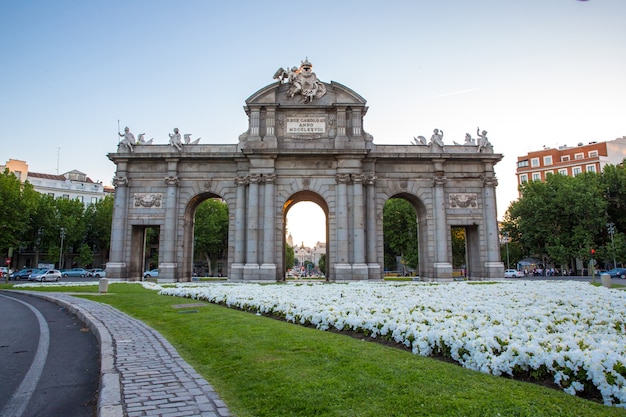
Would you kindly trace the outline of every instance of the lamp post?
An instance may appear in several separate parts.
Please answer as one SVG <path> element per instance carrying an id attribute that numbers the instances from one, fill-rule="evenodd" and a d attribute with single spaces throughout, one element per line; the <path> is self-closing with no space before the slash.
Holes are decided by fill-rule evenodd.
<path id="1" fill-rule="evenodd" d="M 60 230 L 60 246 L 59 265 L 59 269 L 63 268 L 62 267 L 63 246 L 63 243 L 65 235 L 65 228 L 61 227 Z"/>
<path id="2" fill-rule="evenodd" d="M 606 225 L 609 234 L 611 238 L 613 257 L 613 268 L 617 268 L 615 255 L 614 240 L 615 227 L 614 223 L 610 222 Z"/>
<path id="3" fill-rule="evenodd" d="M 34 267 L 38 267 L 39 261 L 39 252 L 41 244 L 41 240 L 43 233 L 44 229 L 45 228 L 41 227 L 38 229 L 36 243 L 36 252 L 35 263 Z"/>

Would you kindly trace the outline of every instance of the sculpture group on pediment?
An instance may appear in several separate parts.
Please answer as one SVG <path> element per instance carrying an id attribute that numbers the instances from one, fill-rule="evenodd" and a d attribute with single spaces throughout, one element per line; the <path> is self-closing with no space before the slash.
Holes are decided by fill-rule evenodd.
<path id="1" fill-rule="evenodd" d="M 311 103 L 314 99 L 318 99 L 326 94 L 326 88 L 324 84 L 318 80 L 316 74 L 312 70 L 312 65 L 306 58 L 301 64 L 299 68 L 294 66 L 290 69 L 279 68 L 274 75 L 273 78 L 278 80 L 280 83 L 285 82 L 290 85 L 287 94 L 291 98 L 297 95 L 304 97 L 303 103 Z"/>
<path id="2" fill-rule="evenodd" d="M 463 144 L 453 141 L 454 146 L 472 146 L 477 147 L 477 152 L 493 151 L 492 146 L 487 137 L 487 131 L 482 130 L 482 133 L 478 127 L 477 130 L 477 139 L 472 138 L 471 133 L 466 133 Z M 444 147 L 443 138 L 443 131 L 439 129 L 434 129 L 433 133 L 429 142 L 427 140 L 424 136 L 413 137 L 411 144 L 418 146 L 431 146 L 435 145 L 438 147 Z"/>
<path id="3" fill-rule="evenodd" d="M 138 134 L 137 140 L 132 132 L 131 134 L 129 127 L 125 127 L 123 134 L 118 131 L 118 135 L 122 138 L 118 144 L 118 151 L 125 147 L 129 152 L 133 152 L 135 146 L 144 145 L 153 145 L 154 138 L 147 140 L 145 138 L 145 133 Z M 183 134 L 184 142 L 181 138 L 181 135 L 178 128 L 174 128 L 174 133 L 169 133 L 169 145 L 178 150 L 179 151 L 183 151 L 183 145 L 194 145 L 198 144 L 201 138 L 198 138 L 194 140 L 191 139 L 191 134 Z"/>

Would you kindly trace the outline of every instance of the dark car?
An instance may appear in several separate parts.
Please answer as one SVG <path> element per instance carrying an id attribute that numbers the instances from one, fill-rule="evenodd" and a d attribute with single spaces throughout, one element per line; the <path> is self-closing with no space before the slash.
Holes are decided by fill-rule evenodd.
<path id="1" fill-rule="evenodd" d="M 626 278 L 626 268 L 615 268 L 602 273 L 608 274 L 612 277 L 610 278 Z"/>
<path id="2" fill-rule="evenodd" d="M 24 279 L 28 280 L 30 276 L 36 269 L 22 269 L 22 270 L 15 272 L 11 275 L 11 279 L 16 280 L 20 280 Z"/>

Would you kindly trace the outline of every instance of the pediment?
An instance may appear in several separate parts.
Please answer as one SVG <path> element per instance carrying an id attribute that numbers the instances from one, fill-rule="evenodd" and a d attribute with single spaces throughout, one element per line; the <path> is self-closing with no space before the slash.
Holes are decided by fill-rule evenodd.
<path id="1" fill-rule="evenodd" d="M 328 83 L 322 83 L 326 89 L 326 93 L 321 97 L 308 102 L 300 95 L 295 95 L 290 98 L 289 91 L 290 85 L 285 83 L 276 82 L 262 88 L 250 96 L 245 102 L 247 106 L 304 107 L 310 107 L 317 108 L 322 107 L 353 106 L 364 107 L 367 101 L 360 95 L 353 90 L 335 81 Z"/>

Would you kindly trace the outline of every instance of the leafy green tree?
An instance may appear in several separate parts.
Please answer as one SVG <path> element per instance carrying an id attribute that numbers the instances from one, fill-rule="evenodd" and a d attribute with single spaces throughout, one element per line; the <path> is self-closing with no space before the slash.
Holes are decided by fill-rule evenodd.
<path id="1" fill-rule="evenodd" d="M 512 204 L 507 211 L 503 224 L 504 231 L 508 233 L 513 242 L 518 242 L 526 253 L 550 263 L 575 267 L 574 259 L 581 259 L 586 263 L 590 258 L 590 249 L 602 246 L 607 204 L 603 194 L 599 175 L 595 173 L 585 173 L 574 177 L 559 175 L 548 175 L 546 182 L 529 182 L 521 186 L 521 198 Z"/>
<path id="2" fill-rule="evenodd" d="M 37 194 L 28 182 L 22 184 L 15 174 L 6 169 L 0 176 L 0 257 L 8 256 L 10 248 L 16 249 L 21 245 L 28 243 L 28 234 L 30 218 L 36 204 Z"/>
<path id="3" fill-rule="evenodd" d="M 228 245 L 228 207 L 226 203 L 221 200 L 215 199 L 208 199 L 201 203 L 198 207 L 195 214 L 194 233 L 195 242 L 194 251 L 194 259 L 204 259 L 208 266 L 209 273 L 212 274 L 212 261 L 225 257 Z"/>
<path id="4" fill-rule="evenodd" d="M 85 218 L 87 219 L 86 230 L 86 241 L 92 248 L 94 247 L 106 254 L 105 259 L 108 259 L 108 255 L 110 247 L 110 242 L 114 196 L 108 195 L 102 199 L 88 206 L 85 211 Z"/>
<path id="5" fill-rule="evenodd" d="M 452 259 L 454 268 L 460 268 L 466 264 L 466 235 L 464 227 L 452 227 L 451 230 Z"/>
<path id="6" fill-rule="evenodd" d="M 294 266 L 295 257 L 294 248 L 288 244 L 286 244 L 285 251 L 285 265 L 287 270 L 292 269 Z"/>
<path id="7" fill-rule="evenodd" d="M 390 270 L 396 270 L 396 256 L 402 256 L 404 263 L 412 268 L 417 269 L 418 265 L 418 231 L 416 210 L 407 200 L 400 198 L 391 198 L 385 204 L 383 211 L 383 228 L 385 269 Z"/>
<path id="8" fill-rule="evenodd" d="M 86 226 L 85 215 L 85 207 L 83 203 L 74 199 L 58 198 L 54 200 L 55 204 L 56 226 L 53 227 L 59 235 L 62 233 L 64 234 L 62 252 L 68 255 L 78 250 L 79 246 L 85 241 Z M 65 260 L 66 256 L 63 256 L 62 265 L 58 265 L 60 269 L 66 265 Z"/>
<path id="9" fill-rule="evenodd" d="M 91 248 L 88 244 L 84 243 L 79 246 L 78 251 L 78 256 L 77 261 L 80 266 L 85 266 L 92 265 L 94 254 Z"/>
<path id="10" fill-rule="evenodd" d="M 328 275 L 326 269 L 326 254 L 321 254 L 320 258 L 318 261 L 318 266 L 319 270 L 327 276 Z"/>

